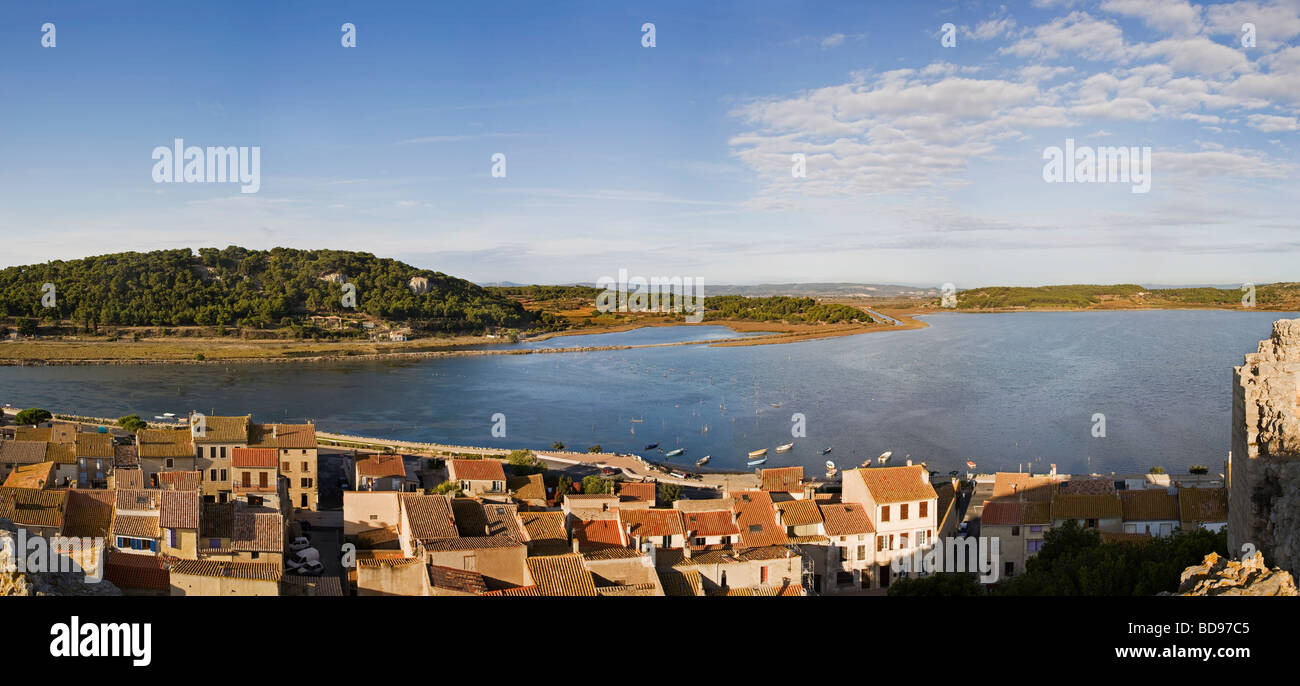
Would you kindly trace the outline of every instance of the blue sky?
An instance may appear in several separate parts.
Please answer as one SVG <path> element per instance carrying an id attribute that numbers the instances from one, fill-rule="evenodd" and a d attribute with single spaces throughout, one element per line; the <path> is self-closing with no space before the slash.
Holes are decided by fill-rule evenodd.
<path id="1" fill-rule="evenodd" d="M 843 281 L 976 285 L 1099 282 L 1191 283 L 1295 280 L 1300 226 L 1295 209 L 1300 73 L 1300 0 L 1196 4 L 1159 0 L 909 3 L 744 2 L 703 3 L 183 3 L 42 3 L 8 7 L 0 17 L 0 89 L 6 101 L 0 132 L 0 264 L 11 265 L 125 250 L 237 245 L 365 250 L 478 281 L 591 282 L 624 268 L 634 274 L 696 276 L 708 282 Z M 155 184 L 151 151 L 178 138 L 199 146 L 261 146 L 261 190 L 245 195 L 233 184 Z M 1070 137 L 1080 145 L 1152 148 L 1152 190 L 1134 195 L 1127 184 L 1048 184 L 1042 179 L 1043 150 Z M 357 48 L 339 45 L 343 22 L 357 25 Z M 507 178 L 490 177 L 492 154 L 506 154 Z M 1257 46 L 1241 47 L 1241 23 L 1257 25 Z M 807 155 L 807 177 L 789 174 L 794 152 Z M 57 47 L 41 47 L 43 23 L 55 23 Z M 957 26 L 957 46 L 940 45 L 941 25 Z M 645 21 L 656 26 L 656 47 L 640 44 Z"/>

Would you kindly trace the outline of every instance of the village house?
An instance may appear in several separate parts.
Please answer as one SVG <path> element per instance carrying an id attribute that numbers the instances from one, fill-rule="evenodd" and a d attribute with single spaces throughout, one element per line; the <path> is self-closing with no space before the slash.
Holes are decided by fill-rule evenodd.
<path id="1" fill-rule="evenodd" d="M 162 532 L 162 554 L 170 557 L 193 560 L 198 558 L 198 541 L 200 525 L 200 508 L 201 500 L 197 490 L 162 490 L 158 524 Z"/>
<path id="2" fill-rule="evenodd" d="M 250 424 L 249 448 L 276 450 L 281 474 L 287 481 L 289 505 L 294 508 L 315 513 L 319 507 L 318 460 L 318 445 L 314 424 Z"/>
<path id="3" fill-rule="evenodd" d="M 518 585 L 523 586 L 531 585 L 537 588 L 540 596 L 598 596 L 591 572 L 587 570 L 581 555 L 571 554 L 553 556 L 533 557 L 527 558 L 528 581 Z"/>
<path id="4" fill-rule="evenodd" d="M 510 492 L 513 501 L 529 508 L 538 509 L 547 507 L 549 499 L 543 476 L 540 472 L 523 476 L 507 476 L 507 488 Z"/>
<path id="5" fill-rule="evenodd" d="M 762 469 L 760 475 L 761 490 L 769 492 L 774 501 L 805 498 L 804 470 L 802 466 L 787 467 Z"/>
<path id="6" fill-rule="evenodd" d="M 666 594 L 673 595 L 680 594 L 683 580 L 691 587 L 698 583 L 703 595 L 805 595 L 801 582 L 804 558 L 793 546 L 773 545 L 742 550 L 732 549 L 713 550 L 689 554 L 685 551 L 659 551 L 657 562 Z M 683 576 L 675 578 L 674 571 Z"/>
<path id="7" fill-rule="evenodd" d="M 537 559 L 527 557 L 527 548 L 524 543 L 503 535 L 489 536 L 448 538 L 435 540 L 423 545 L 425 553 L 424 561 L 428 564 L 475 572 L 482 576 L 490 589 L 496 589 L 527 585 L 531 584 L 527 575 L 526 559 Z"/>
<path id="8" fill-rule="evenodd" d="M 826 573 L 824 590 L 829 592 L 868 589 L 873 587 L 871 575 L 876 562 L 875 530 L 865 506 L 858 503 L 820 504 L 824 533 L 829 541 L 825 565 Z"/>
<path id="9" fill-rule="evenodd" d="M 358 491 L 406 491 L 411 490 L 408 486 L 407 473 L 403 457 L 397 454 L 365 453 L 354 456 L 354 482 Z"/>
<path id="10" fill-rule="evenodd" d="M 280 510 L 279 485 L 279 463 L 277 450 L 269 448 L 232 448 L 230 459 L 230 468 L 232 472 L 232 489 L 234 499 L 251 507 L 268 507 L 275 510 Z"/>
<path id="11" fill-rule="evenodd" d="M 527 536 L 526 544 L 528 555 L 533 556 L 564 554 L 570 551 L 570 543 L 565 524 L 565 514 L 559 511 L 534 511 L 530 510 L 517 513 Z"/>
<path id="12" fill-rule="evenodd" d="M 1060 527 L 1068 521 L 1073 521 L 1082 528 L 1087 528 L 1110 533 L 1123 533 L 1123 506 L 1119 497 L 1112 492 L 1108 493 L 1074 494 L 1059 493 L 1051 502 L 1050 513 L 1053 528 Z M 1062 483 L 1062 488 L 1071 481 Z"/>
<path id="13" fill-rule="evenodd" d="M 232 449 L 248 447 L 250 416 L 203 416 L 195 414 L 191 416 L 191 426 L 189 432 L 196 460 L 195 468 L 205 475 L 201 487 L 201 495 L 209 502 L 226 502 L 233 497 L 231 469 Z M 141 452 L 142 463 L 146 456 Z"/>
<path id="14" fill-rule="evenodd" d="M 136 433 L 136 446 L 139 465 L 146 486 L 155 487 L 159 484 L 157 474 L 168 471 L 196 471 L 196 447 L 191 442 L 189 429 L 179 428 L 177 429 L 142 429 Z M 216 501 L 220 490 L 220 481 L 214 477 L 211 484 L 205 481 L 203 495 L 205 500 Z M 214 470 L 213 474 L 220 474 Z M 119 481 L 118 488 L 122 487 Z"/>
<path id="15" fill-rule="evenodd" d="M 775 506 L 768 492 L 760 490 L 746 490 L 729 493 L 732 503 L 732 511 L 735 515 L 740 548 L 758 548 L 772 546 L 784 546 L 790 544 L 784 528 L 777 523 Z"/>
<path id="16" fill-rule="evenodd" d="M 356 596 L 427 596 L 434 595 L 427 567 L 420 558 L 388 556 L 375 557 L 359 556 L 354 571 Z"/>
<path id="17" fill-rule="evenodd" d="M 886 588 L 891 580 L 891 561 L 898 557 L 912 556 L 917 548 L 924 548 L 933 544 L 937 523 L 936 509 L 938 496 L 930 482 L 928 471 L 923 466 L 909 466 L 851 469 L 843 473 L 842 502 L 859 504 L 864 507 L 875 529 L 875 569 L 871 574 L 874 588 Z"/>
<path id="18" fill-rule="evenodd" d="M 32 465 L 47 461 L 45 455 L 48 443 L 44 441 L 20 440 L 15 439 L 0 441 L 0 480 L 7 479 L 10 473 L 20 465 Z"/>
<path id="19" fill-rule="evenodd" d="M 152 489 L 126 489 L 118 488 L 117 492 L 112 532 L 115 551 L 147 555 L 157 555 L 160 551 L 161 542 L 160 513 L 163 491 Z"/>
<path id="20" fill-rule="evenodd" d="M 107 488 L 107 480 L 114 468 L 115 454 L 112 438 L 108 433 L 77 433 L 75 448 L 78 465 L 77 481 L 80 488 Z"/>
<path id="21" fill-rule="evenodd" d="M 254 562 L 273 564 L 277 569 L 282 567 L 285 538 L 285 527 L 282 515 L 278 513 L 252 512 L 242 512 L 236 511 L 233 516 L 233 523 L 231 540 L 232 562 Z"/>
<path id="22" fill-rule="evenodd" d="M 278 596 L 282 571 L 276 565 L 268 563 L 233 562 L 213 560 L 181 560 L 171 565 L 169 575 L 171 596 Z"/>
<path id="23" fill-rule="evenodd" d="M 1228 504 L 1227 490 L 1223 488 L 1181 488 L 1178 493 L 1180 512 L 1181 528 L 1188 531 L 1198 528 L 1203 528 L 1213 532 L 1220 532 L 1227 526 Z"/>
<path id="24" fill-rule="evenodd" d="M 1180 527 L 1179 496 L 1162 488 L 1160 489 L 1126 490 L 1119 491 L 1124 533 L 1144 534 L 1155 537 L 1167 537 L 1173 535 Z"/>
<path id="25" fill-rule="evenodd" d="M 40 489 L 55 487 L 54 477 L 56 464 L 52 462 L 47 461 L 34 464 L 21 464 L 16 466 L 3 481 L 4 487 Z"/>
<path id="26" fill-rule="evenodd" d="M 619 508 L 619 523 L 625 534 L 625 538 L 634 549 L 642 550 L 644 545 L 648 543 L 660 548 L 681 548 L 686 544 L 682 513 L 677 509 L 657 508 Z"/>
<path id="27" fill-rule="evenodd" d="M 740 531 L 731 508 L 731 501 L 727 499 L 703 499 L 699 500 L 677 500 L 673 507 L 681 512 L 688 546 L 694 550 L 701 550 L 729 546 L 739 541 Z"/>
<path id="28" fill-rule="evenodd" d="M 470 460 L 466 459 L 452 459 L 447 461 L 449 480 L 457 482 L 465 495 L 481 497 L 499 497 L 508 496 L 504 471 L 500 461 L 493 459 Z"/>
<path id="29" fill-rule="evenodd" d="M 0 519 L 10 519 L 17 527 L 26 531 L 30 535 L 48 538 L 59 534 L 63 527 L 66 503 L 66 491 L 42 489 L 0 487 Z"/>

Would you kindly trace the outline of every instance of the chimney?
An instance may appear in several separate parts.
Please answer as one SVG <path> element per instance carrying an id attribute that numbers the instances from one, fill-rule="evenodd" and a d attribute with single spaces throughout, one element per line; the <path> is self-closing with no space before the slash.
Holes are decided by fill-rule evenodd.
<path id="1" fill-rule="evenodd" d="M 913 463 L 911 459 L 907 459 L 906 462 L 906 466 L 910 467 L 913 466 Z"/>
<path id="2" fill-rule="evenodd" d="M 278 424 L 273 424 L 272 427 L 272 432 L 273 438 L 278 438 Z"/>
<path id="3" fill-rule="evenodd" d="M 1050 475 L 1054 477 L 1057 475 L 1057 465 L 1053 463 L 1053 464 L 1050 465 Z"/>
<path id="4" fill-rule="evenodd" d="M 580 542 L 578 538 L 574 537 L 571 542 L 572 552 L 576 554 L 580 552 Z"/>
<path id="5" fill-rule="evenodd" d="M 687 530 L 683 548 L 683 554 L 685 559 L 691 559 L 692 555 L 691 544 L 695 535 L 696 531 L 688 531 Z"/>

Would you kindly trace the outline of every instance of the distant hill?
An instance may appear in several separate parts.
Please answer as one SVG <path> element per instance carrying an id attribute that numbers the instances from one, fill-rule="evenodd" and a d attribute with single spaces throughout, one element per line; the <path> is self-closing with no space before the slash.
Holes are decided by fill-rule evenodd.
<path id="1" fill-rule="evenodd" d="M 1241 308 L 1244 293 L 1240 286 L 1225 288 L 1203 287 L 1188 287 L 1156 289 L 1134 284 L 1097 285 L 1083 284 L 1033 287 L 1010 287 L 994 286 L 962 290 L 957 293 L 956 309 L 971 310 L 1010 309 L 1125 309 L 1148 308 Z M 1300 283 L 1278 283 L 1256 285 L 1254 308 L 1277 310 L 1300 309 Z M 936 300 L 930 304 L 939 307 L 942 301 Z"/>
<path id="2" fill-rule="evenodd" d="M 209 326 L 238 325 L 264 328 L 302 323 L 312 315 L 358 315 L 408 325 L 418 332 L 471 332 L 493 327 L 526 328 L 546 326 L 547 315 L 527 312 L 520 304 L 467 281 L 363 252 L 277 248 L 261 251 L 232 246 L 224 249 L 206 248 L 123 253 L 0 269 L 0 315 L 75 321 L 89 328 L 101 325 L 144 326 Z M 343 308 L 343 282 L 355 285 L 355 308 Z M 55 286 L 55 307 L 43 307 L 41 299 L 46 282 Z"/>

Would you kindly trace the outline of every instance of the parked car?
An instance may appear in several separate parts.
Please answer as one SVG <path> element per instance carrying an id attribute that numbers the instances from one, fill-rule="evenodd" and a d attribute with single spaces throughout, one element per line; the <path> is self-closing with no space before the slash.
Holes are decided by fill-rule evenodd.
<path id="1" fill-rule="evenodd" d="M 292 540 L 289 546 L 291 552 L 297 552 L 311 547 L 310 539 L 304 536 L 299 536 Z"/>
<path id="2" fill-rule="evenodd" d="M 601 468 L 601 473 L 604 475 L 615 475 L 619 473 L 617 469 L 610 467 L 606 466 Z"/>
<path id="3" fill-rule="evenodd" d="M 304 549 L 297 551 L 291 556 L 286 556 L 285 564 L 289 568 L 296 571 L 301 569 L 313 562 L 319 563 L 320 556 L 318 550 L 312 546 Z"/>
<path id="4" fill-rule="evenodd" d="M 318 561 L 308 561 L 308 562 L 302 566 L 294 569 L 297 574 L 303 576 L 320 576 L 323 572 L 323 564 Z"/>

